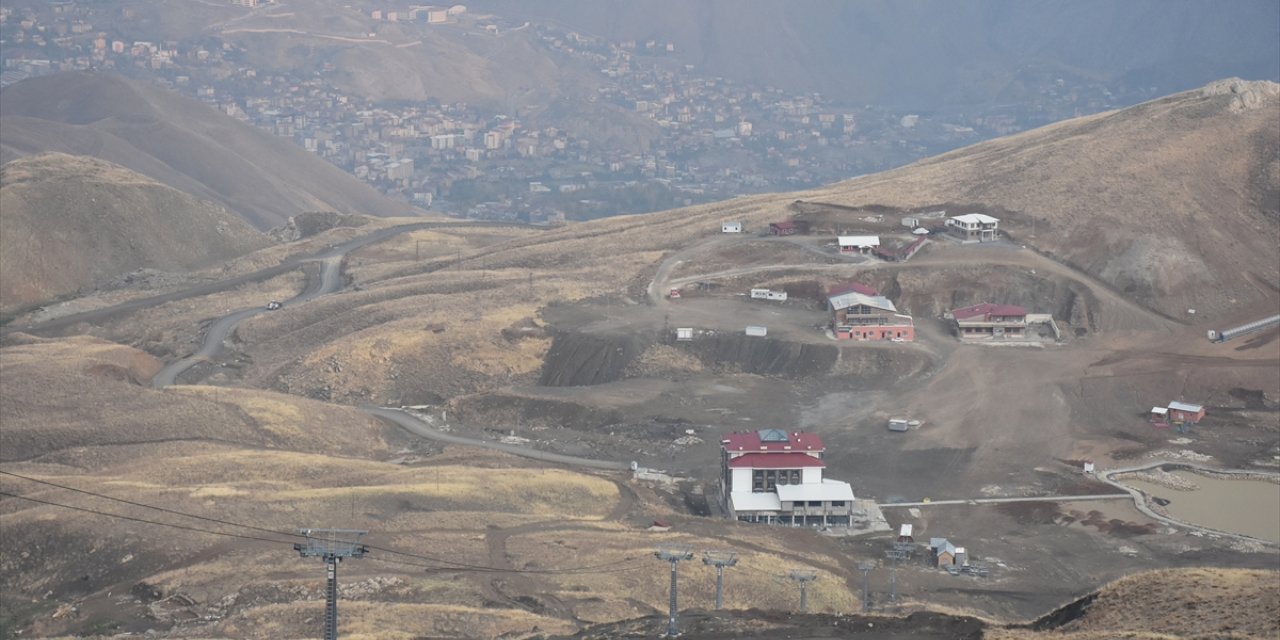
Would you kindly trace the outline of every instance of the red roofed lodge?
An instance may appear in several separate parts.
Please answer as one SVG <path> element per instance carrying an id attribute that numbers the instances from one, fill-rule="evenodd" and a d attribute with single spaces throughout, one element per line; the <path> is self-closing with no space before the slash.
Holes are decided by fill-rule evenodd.
<path id="1" fill-rule="evenodd" d="M 806 526 L 850 526 L 854 497 L 849 483 L 823 478 L 824 463 L 821 458 L 825 450 L 821 438 L 815 434 L 774 429 L 763 429 L 756 431 L 728 433 L 722 439 L 721 501 L 729 517 L 741 521 Z"/>
<path id="2" fill-rule="evenodd" d="M 1003 305 L 988 303 L 983 303 L 950 311 L 947 316 L 955 321 L 957 334 L 962 341 L 1021 340 L 1027 338 L 1027 313 L 1024 307 L 1012 305 Z"/>

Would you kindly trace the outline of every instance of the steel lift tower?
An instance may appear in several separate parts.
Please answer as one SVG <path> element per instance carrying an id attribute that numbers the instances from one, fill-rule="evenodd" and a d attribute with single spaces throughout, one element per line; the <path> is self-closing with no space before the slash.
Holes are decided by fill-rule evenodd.
<path id="1" fill-rule="evenodd" d="M 667 637 L 676 638 L 679 634 L 677 622 L 678 609 L 677 568 L 680 561 L 692 560 L 693 552 L 688 547 L 664 547 L 657 550 L 654 555 L 659 559 L 670 562 L 671 567 L 670 590 L 669 613 Z"/>
<path id="2" fill-rule="evenodd" d="M 807 584 L 817 579 L 817 572 L 812 570 L 792 570 L 789 574 L 790 579 L 799 583 L 800 591 L 800 611 L 807 612 Z"/>
<path id="3" fill-rule="evenodd" d="M 337 566 L 344 558 L 361 557 L 369 550 L 358 541 L 368 531 L 347 529 L 311 529 L 301 528 L 298 532 L 306 538 L 306 543 L 295 543 L 294 548 L 303 557 L 319 557 L 325 562 L 327 570 L 326 608 L 324 620 L 324 640 L 337 640 Z"/>
<path id="4" fill-rule="evenodd" d="M 731 551 L 708 551 L 703 552 L 703 560 L 704 564 L 716 566 L 716 601 L 715 607 L 718 611 L 723 608 L 723 572 L 725 567 L 731 567 L 737 564 L 736 553 Z"/>

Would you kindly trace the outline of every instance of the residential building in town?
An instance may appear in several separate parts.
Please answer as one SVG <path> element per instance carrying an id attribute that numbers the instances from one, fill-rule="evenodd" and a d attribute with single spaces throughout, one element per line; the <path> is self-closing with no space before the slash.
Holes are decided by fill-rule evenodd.
<path id="1" fill-rule="evenodd" d="M 825 462 L 821 459 L 826 448 L 817 434 L 779 429 L 762 429 L 757 431 L 728 433 L 721 440 L 721 502 L 728 516 L 739 521 L 789 525 L 793 526 L 846 527 L 851 524 L 854 495 L 849 483 L 823 477 Z"/>
<path id="2" fill-rule="evenodd" d="M 1028 337 L 1027 328 L 1028 324 L 1026 308 L 1014 305 L 1004 305 L 988 303 L 983 303 L 953 310 L 947 313 L 946 317 L 954 320 L 958 337 L 963 341 L 1021 340 Z"/>
<path id="3" fill-rule="evenodd" d="M 958 236 L 965 242 L 982 242 L 993 241 L 998 238 L 998 227 L 999 219 L 981 213 L 970 213 L 948 218 L 946 224 L 949 231 Z"/>
<path id="4" fill-rule="evenodd" d="M 913 341 L 915 328 L 912 316 L 899 313 L 893 303 L 874 289 L 858 283 L 849 283 L 844 285 L 831 288 L 828 292 L 828 307 L 832 314 L 832 329 L 838 339 L 871 340 Z"/>

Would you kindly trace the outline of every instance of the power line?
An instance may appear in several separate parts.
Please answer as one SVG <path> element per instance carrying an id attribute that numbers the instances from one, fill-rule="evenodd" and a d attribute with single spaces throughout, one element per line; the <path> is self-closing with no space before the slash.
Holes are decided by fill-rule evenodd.
<path id="1" fill-rule="evenodd" d="M 636 560 L 636 557 L 603 564 L 561 569 L 511 569 L 459 562 L 425 554 L 415 553 L 373 545 L 364 545 L 367 549 L 380 551 L 384 553 L 433 562 L 447 566 L 438 568 L 466 571 L 508 573 L 553 574 L 607 573 L 613 572 L 601 570 L 622 565 Z M 0 475 L 6 475 L 36 483 L 142 508 L 150 509 L 174 515 L 293 538 L 305 537 L 295 532 L 281 531 L 259 526 L 199 515 L 116 497 L 6 471 L 0 469 Z M 188 530 L 206 532 L 208 530 L 157 523 L 167 526 L 175 526 Z M 252 539 L 262 539 L 249 536 L 236 536 Z M 47 503 L 56 506 L 61 506 L 54 503 Z M 438 567 L 426 567 L 434 569 Z"/>

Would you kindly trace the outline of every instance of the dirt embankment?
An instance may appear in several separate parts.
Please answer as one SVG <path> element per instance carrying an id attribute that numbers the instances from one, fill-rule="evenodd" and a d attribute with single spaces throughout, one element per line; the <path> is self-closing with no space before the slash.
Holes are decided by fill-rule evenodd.
<path id="1" fill-rule="evenodd" d="M 571 332 L 558 332 L 545 359 L 539 382 L 543 386 L 587 386 L 619 381 L 638 371 L 661 375 L 652 365 L 642 366 L 642 356 L 655 348 L 675 349 L 697 360 L 706 370 L 797 378 L 821 376 L 832 372 L 840 358 L 839 349 L 833 345 L 815 345 L 734 334 L 716 334 L 685 343 L 662 337 L 651 332 L 625 335 L 606 335 Z"/>
<path id="2" fill-rule="evenodd" d="M 987 624 L 977 618 L 921 611 L 904 617 L 811 614 L 753 609 L 746 611 L 716 611 L 690 610 L 681 613 L 681 632 L 691 638 L 714 640 L 749 637 L 758 639 L 807 638 L 857 638 L 868 640 L 899 638 L 913 640 L 939 639 L 965 640 L 982 638 Z M 588 628 L 570 637 L 574 640 L 602 640 L 606 638 L 652 638 L 657 630 L 664 628 L 664 616 L 650 616 L 614 623 L 608 623 Z"/>
<path id="3" fill-rule="evenodd" d="M 560 427 L 570 429 L 592 429 L 605 425 L 621 423 L 624 419 L 621 412 L 571 401 L 515 395 L 493 394 L 479 394 L 451 400 L 449 404 L 450 411 L 461 423 L 472 424 L 499 425 L 522 431 L 526 428 Z"/>
<path id="4" fill-rule="evenodd" d="M 539 383 L 543 386 L 585 386 L 613 382 L 621 379 L 628 365 L 656 340 L 656 336 L 642 334 L 620 335 L 599 335 L 571 332 L 555 334 L 552 345 L 545 358 Z"/>
<path id="5" fill-rule="evenodd" d="M 833 345 L 814 345 L 735 334 L 719 334 L 707 338 L 687 343 L 687 349 L 702 361 L 707 368 L 719 371 L 796 378 L 819 376 L 830 373 L 839 359 L 839 349 Z"/>

